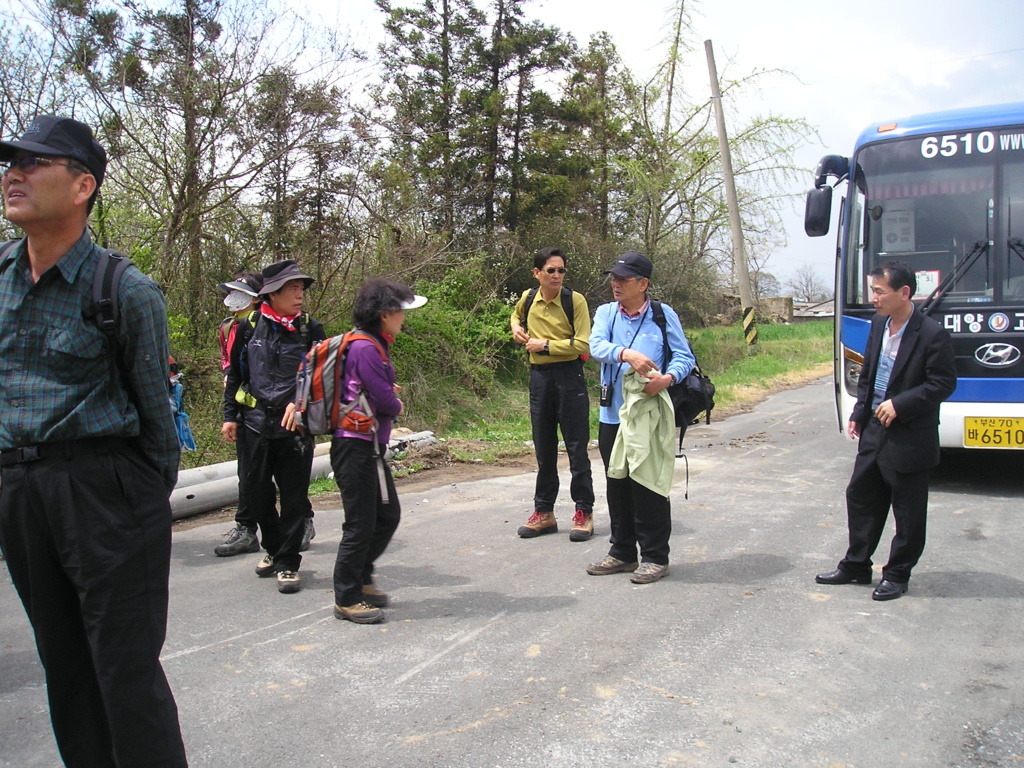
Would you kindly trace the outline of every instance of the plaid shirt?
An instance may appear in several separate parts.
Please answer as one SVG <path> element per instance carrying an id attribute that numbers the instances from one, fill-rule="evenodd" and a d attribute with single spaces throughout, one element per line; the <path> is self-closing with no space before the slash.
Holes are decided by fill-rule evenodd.
<path id="1" fill-rule="evenodd" d="M 157 468 L 171 491 L 178 472 L 179 448 L 169 399 L 168 372 L 169 344 L 165 301 L 159 286 L 133 266 L 122 275 L 118 291 L 120 314 L 116 330 L 119 358 L 115 369 L 109 355 L 109 341 L 93 319 L 85 317 L 93 311 L 92 284 L 99 252 L 86 231 L 78 242 L 33 285 L 24 241 L 10 250 L 0 264 L 0 450 L 53 442 L 102 437 L 134 438 L 139 454 Z"/>

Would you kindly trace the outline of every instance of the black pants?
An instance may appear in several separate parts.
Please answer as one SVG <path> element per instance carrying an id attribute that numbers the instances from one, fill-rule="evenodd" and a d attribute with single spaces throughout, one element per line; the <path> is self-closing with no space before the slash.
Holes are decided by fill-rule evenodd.
<path id="1" fill-rule="evenodd" d="M 375 562 L 388 546 L 399 524 L 401 513 L 398 497 L 390 471 L 385 462 L 383 470 L 390 503 L 383 503 L 379 485 L 378 466 L 371 441 L 354 438 L 334 438 L 331 447 L 331 462 L 342 499 L 345 516 L 342 539 L 339 545 L 334 572 L 334 585 L 336 605 L 349 606 L 362 602 L 362 585 L 371 584 Z"/>
<path id="2" fill-rule="evenodd" d="M 253 531 L 258 527 L 258 520 L 255 514 L 251 511 L 248 501 L 248 485 L 247 474 L 249 470 L 248 466 L 253 449 L 247 445 L 247 441 L 258 440 L 258 436 L 252 431 L 245 428 L 244 422 L 239 421 L 236 436 L 237 475 L 239 479 L 238 492 L 238 500 L 235 518 L 235 523 Z M 313 518 L 314 514 L 307 492 L 307 506 L 306 517 Z"/>
<path id="3" fill-rule="evenodd" d="M 559 488 L 558 463 L 558 435 L 556 430 L 560 428 L 569 460 L 571 477 L 570 493 L 576 508 L 591 513 L 594 505 L 594 494 L 591 467 L 588 451 L 590 437 L 589 426 L 590 404 L 581 360 L 532 366 L 530 376 L 530 407 L 533 439 L 538 466 L 533 509 L 542 512 L 553 512 Z"/>
<path id="4" fill-rule="evenodd" d="M 611 527 L 611 540 L 610 555 L 626 562 L 636 562 L 638 545 L 642 561 L 665 565 L 669 563 L 669 541 L 671 534 L 671 505 L 669 497 L 659 495 L 629 477 L 621 479 L 606 478 L 607 498 Z M 599 447 L 606 472 L 619 425 L 601 423 L 599 430 Z"/>
<path id="5" fill-rule="evenodd" d="M 929 472 L 902 473 L 893 470 L 883 455 L 887 430 L 873 417 L 865 427 L 861 437 L 853 472 L 846 491 L 849 534 L 849 549 L 839 566 L 844 572 L 869 575 L 872 567 L 872 557 L 879 543 L 891 507 L 895 523 L 896 532 L 891 544 L 888 563 L 883 568 L 882 578 L 905 584 L 925 549 Z"/>
<path id="6" fill-rule="evenodd" d="M 3 468 L 0 495 L 0 540 L 12 578 L 30 620 L 45 673 L 51 719 L 61 758 L 69 768 L 146 768 L 187 766 L 175 702 L 159 659 L 166 632 L 171 539 L 171 511 L 163 478 L 124 444 L 68 458 L 61 456 Z"/>
<path id="7" fill-rule="evenodd" d="M 237 474 L 239 479 L 238 488 L 238 502 L 235 517 L 235 523 L 250 529 L 257 529 L 258 521 L 248 505 L 248 483 L 247 478 L 250 455 L 252 450 L 246 443 L 251 440 L 258 439 L 256 435 L 246 428 L 243 421 L 239 421 L 236 432 L 236 438 Z"/>
<path id="8" fill-rule="evenodd" d="M 273 557 L 276 571 L 298 571 L 302 559 L 300 551 L 304 530 L 310 507 L 308 495 L 309 481 L 313 458 L 313 438 L 296 434 L 279 438 L 269 439 L 250 430 L 246 437 L 246 444 L 249 449 L 248 484 L 247 496 L 249 507 L 259 524 L 262 546 Z M 280 514 L 277 507 L 277 491 L 280 491 Z"/>

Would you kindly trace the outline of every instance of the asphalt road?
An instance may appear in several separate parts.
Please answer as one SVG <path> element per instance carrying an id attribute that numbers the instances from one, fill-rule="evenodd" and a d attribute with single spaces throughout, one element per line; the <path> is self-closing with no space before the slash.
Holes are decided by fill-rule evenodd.
<path id="1" fill-rule="evenodd" d="M 388 624 L 361 627 L 332 618 L 331 576 L 341 520 L 340 506 L 317 515 L 317 537 L 302 566 L 303 591 L 285 596 L 252 572 L 259 555 L 222 559 L 211 554 L 225 523 L 175 533 L 171 579 L 171 616 L 163 662 L 178 702 L 186 744 L 193 768 L 305 766 L 420 767 L 738 766 L 839 768 L 1019 766 L 1024 759 L 1024 652 L 1022 646 L 1024 479 L 1019 455 L 948 456 L 933 479 L 928 546 L 904 599 L 873 603 L 868 586 L 816 586 L 814 573 L 833 568 L 845 547 L 844 489 L 855 448 L 833 424 L 830 383 L 820 382 L 770 398 L 754 412 L 690 431 L 688 500 L 680 461 L 673 501 L 672 574 L 654 585 L 632 586 L 626 576 L 588 577 L 583 568 L 606 552 L 608 525 L 600 479 L 596 537 L 587 543 L 569 543 L 570 504 L 557 508 L 565 532 L 528 541 L 514 536 L 531 506 L 533 474 L 446 485 L 403 495 L 404 519 L 391 548 L 380 561 L 379 585 L 393 595 Z M 0 577 L 0 766 L 59 766 L 46 710 L 44 685 L 27 622 L 4 568 Z"/>

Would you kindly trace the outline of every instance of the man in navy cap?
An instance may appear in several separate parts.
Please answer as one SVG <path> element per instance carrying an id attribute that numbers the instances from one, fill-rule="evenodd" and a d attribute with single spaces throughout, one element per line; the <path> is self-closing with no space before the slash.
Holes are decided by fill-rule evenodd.
<path id="1" fill-rule="evenodd" d="M 101 253 L 91 240 L 86 223 L 104 176 L 107 156 L 87 125 L 71 119 L 39 115 L 18 140 L 0 142 L 4 212 L 27 235 L 0 255 L 0 401 L 4 412 L 0 424 L 0 546 L 31 623 L 45 674 L 52 724 L 62 759 L 67 766 L 187 766 L 174 699 L 159 660 L 166 630 L 171 539 L 169 495 L 178 475 L 179 446 L 168 397 L 167 367 L 169 344 L 165 303 L 160 287 L 133 266 L 123 273 L 116 292 L 121 315 L 110 340 L 91 315 L 93 279 Z"/>
<path id="2" fill-rule="evenodd" d="M 631 252 L 622 255 L 608 271 L 614 300 L 597 308 L 590 338 L 591 355 L 601 364 L 601 395 L 599 423 L 599 449 L 606 469 L 608 506 L 611 523 L 611 545 L 607 557 L 586 569 L 592 576 L 631 572 L 630 581 L 640 584 L 652 583 L 668 575 L 671 510 L 669 494 L 674 466 L 674 413 L 666 388 L 684 379 L 696 364 L 677 314 L 671 307 L 649 298 L 648 291 L 653 269 L 651 261 L 642 254 Z M 658 312 L 664 317 L 659 326 Z"/>

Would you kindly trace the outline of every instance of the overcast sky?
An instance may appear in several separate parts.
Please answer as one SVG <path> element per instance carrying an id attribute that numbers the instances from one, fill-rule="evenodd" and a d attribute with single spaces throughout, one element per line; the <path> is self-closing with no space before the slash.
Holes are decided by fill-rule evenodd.
<path id="1" fill-rule="evenodd" d="M 926 111 L 1024 100 L 1024 3 L 1019 0 L 903 0 L 891 3 L 853 3 L 830 0 L 692 0 L 687 3 L 695 24 L 695 49 L 686 56 L 689 93 L 705 99 L 710 89 L 703 40 L 712 39 L 719 73 L 737 77 L 757 69 L 785 69 L 795 76 L 762 80 L 760 97 L 748 93 L 749 103 L 728 105 L 728 109 L 749 115 L 771 112 L 784 117 L 803 117 L 818 128 L 822 139 L 801 152 L 797 159 L 808 173 L 790 192 L 806 191 L 818 159 L 829 151 L 849 156 L 857 135 L 870 123 Z M 663 0 L 535 0 L 526 6 L 527 16 L 570 32 L 582 46 L 595 31 L 609 31 L 625 62 L 639 80 L 652 74 L 663 55 L 667 20 L 674 3 Z M 810 264 L 831 281 L 834 234 L 812 240 L 803 234 L 801 199 L 786 218 L 787 246 L 776 251 L 766 267 L 784 283 L 800 265 Z M 380 38 L 381 15 L 371 0 L 312 0 L 326 21 L 350 28 L 355 43 L 370 49 Z"/>

